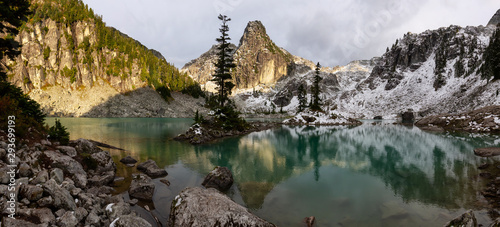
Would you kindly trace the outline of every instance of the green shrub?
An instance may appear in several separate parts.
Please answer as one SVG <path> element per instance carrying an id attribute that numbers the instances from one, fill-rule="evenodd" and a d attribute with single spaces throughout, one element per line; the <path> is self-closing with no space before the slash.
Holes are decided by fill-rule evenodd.
<path id="1" fill-rule="evenodd" d="M 57 118 L 55 121 L 55 125 L 49 128 L 49 133 L 48 131 L 49 137 L 49 139 L 53 141 L 59 141 L 61 145 L 68 145 L 69 143 L 69 135 L 70 135 L 66 128 L 66 127 L 63 126 Z"/>
<path id="2" fill-rule="evenodd" d="M 195 98 L 204 97 L 205 97 L 205 95 L 200 86 L 197 82 L 196 84 L 190 85 L 185 88 L 181 91 L 183 94 L 187 94 Z"/>

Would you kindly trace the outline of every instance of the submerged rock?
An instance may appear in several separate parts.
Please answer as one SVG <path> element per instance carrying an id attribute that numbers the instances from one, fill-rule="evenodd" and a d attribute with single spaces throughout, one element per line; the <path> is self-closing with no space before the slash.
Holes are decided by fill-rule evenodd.
<path id="1" fill-rule="evenodd" d="M 125 164 L 133 164 L 137 163 L 137 160 L 136 160 L 130 156 L 127 156 L 123 158 L 119 161 Z"/>
<path id="2" fill-rule="evenodd" d="M 500 155 L 500 147 L 487 147 L 485 148 L 480 148 L 474 149 L 474 153 L 476 156 L 485 157 L 491 157 Z"/>
<path id="3" fill-rule="evenodd" d="M 477 225 L 477 221 L 472 210 L 470 210 L 465 213 L 449 222 L 444 226 L 447 227 L 459 227 L 457 226 L 464 227 L 476 227 Z"/>
<path id="4" fill-rule="evenodd" d="M 132 174 L 132 181 L 129 190 L 129 195 L 136 198 L 146 200 L 152 200 L 152 199 L 154 192 L 155 186 L 151 178 L 146 175 L 142 174 Z"/>
<path id="5" fill-rule="evenodd" d="M 207 189 L 197 188 L 186 188 L 172 201 L 169 219 L 169 226 L 239 226 L 248 226 L 275 227 L 275 225 L 260 218 L 249 212 L 247 209 L 231 200 L 229 197 L 212 188 Z"/>
<path id="6" fill-rule="evenodd" d="M 137 168 L 138 170 L 145 173 L 149 176 L 154 178 L 168 175 L 168 174 L 165 169 L 161 168 L 158 167 L 155 161 L 150 159 L 138 165 Z"/>
<path id="7" fill-rule="evenodd" d="M 201 184 L 207 188 L 214 188 L 220 191 L 225 191 L 229 189 L 232 185 L 234 181 L 233 178 L 231 171 L 226 167 L 223 167 L 217 166 L 205 177 L 203 182 Z"/>

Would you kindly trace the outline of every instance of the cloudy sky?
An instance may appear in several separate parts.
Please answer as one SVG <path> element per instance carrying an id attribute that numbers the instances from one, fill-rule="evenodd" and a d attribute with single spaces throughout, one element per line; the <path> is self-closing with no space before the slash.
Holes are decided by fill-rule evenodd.
<path id="1" fill-rule="evenodd" d="M 220 35 L 218 30 L 220 25 L 217 15 L 221 13 L 229 16 L 232 20 L 229 24 L 231 41 L 237 45 L 248 21 L 261 20 L 271 38 L 278 46 L 284 48 L 293 54 L 329 66 L 344 65 L 352 60 L 367 59 L 380 55 L 399 38 L 408 32 L 419 33 L 429 29 L 435 29 L 451 25 L 472 26 L 485 25 L 500 7 L 500 1 L 496 0 L 365 0 L 209 0 L 82 0 L 98 13 L 108 25 L 112 26 L 138 40 L 146 46 L 161 52 L 169 62 L 180 68 L 186 63 L 198 57 L 216 43 L 215 39 Z"/>

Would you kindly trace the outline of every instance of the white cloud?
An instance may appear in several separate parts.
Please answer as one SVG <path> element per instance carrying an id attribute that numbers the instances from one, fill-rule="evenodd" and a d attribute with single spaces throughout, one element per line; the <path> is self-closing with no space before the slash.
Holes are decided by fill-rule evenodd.
<path id="1" fill-rule="evenodd" d="M 491 17 L 500 7 L 498 0 L 480 0 L 476 1 L 462 0 L 455 1 L 449 0 L 434 1 L 426 0 L 380 0 L 368 1 L 354 0 L 348 1 L 336 0 L 332 1 L 326 0 L 280 0 L 276 1 L 258 0 L 149 0 L 145 1 L 131 0 L 83 0 L 97 13 L 102 15 L 105 22 L 136 39 L 148 47 L 160 51 L 167 59 L 178 67 L 182 67 L 187 62 L 197 57 L 209 49 L 219 35 L 218 31 L 219 23 L 217 16 L 221 10 L 233 19 L 230 23 L 230 33 L 233 43 L 238 43 L 248 21 L 261 20 L 266 27 L 268 33 L 278 46 L 282 46 L 293 54 L 321 63 L 326 66 L 342 65 L 352 60 L 367 59 L 383 54 L 386 48 L 408 31 L 416 33 L 453 24 L 462 26 L 473 25 L 485 25 Z"/>

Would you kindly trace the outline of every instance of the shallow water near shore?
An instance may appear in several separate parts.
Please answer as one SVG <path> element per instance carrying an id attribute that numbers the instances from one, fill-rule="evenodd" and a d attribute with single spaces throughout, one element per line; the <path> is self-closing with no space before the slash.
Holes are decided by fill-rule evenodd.
<path id="1" fill-rule="evenodd" d="M 167 170 L 170 187 L 160 182 L 160 178 L 154 179 L 156 187 L 152 203 L 138 203 L 142 205 L 147 204 L 165 226 L 168 219 L 171 201 L 184 187 L 200 187 L 204 176 L 217 165 L 228 167 L 233 172 L 235 183 L 227 193 L 236 202 L 243 205 L 257 215 L 279 226 L 303 226 L 303 217 L 316 216 L 317 226 L 440 226 L 469 209 L 474 210 L 479 223 L 487 226 L 490 221 L 479 191 L 484 183 L 478 176 L 480 172 L 477 167 L 488 160 L 474 156 L 473 148 L 500 145 L 500 136 L 484 134 L 427 133 L 415 127 L 395 125 L 379 120 L 375 126 L 370 120 L 357 127 L 306 127 L 284 126 L 239 137 L 225 139 L 212 144 L 197 146 L 175 141 L 171 139 L 186 130 L 192 123 L 192 119 L 126 118 L 60 118 L 62 124 L 67 127 L 72 139 L 85 138 L 109 144 L 127 150 L 123 151 L 108 149 L 117 165 L 117 175 L 125 177 L 125 181 L 117 183 L 116 190 L 128 198 L 127 190 L 130 183 L 131 174 L 138 171 L 133 167 L 127 167 L 118 161 L 129 154 L 140 162 L 152 159 Z M 144 218 L 154 222 L 147 212 L 136 208 Z M 49 125 L 55 124 L 53 118 L 47 118 Z"/>

